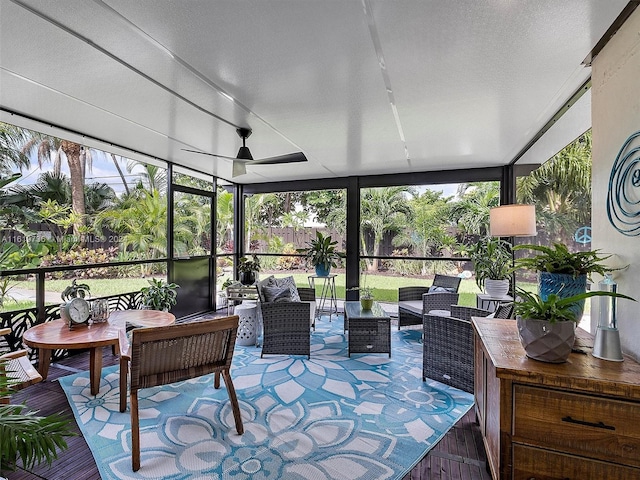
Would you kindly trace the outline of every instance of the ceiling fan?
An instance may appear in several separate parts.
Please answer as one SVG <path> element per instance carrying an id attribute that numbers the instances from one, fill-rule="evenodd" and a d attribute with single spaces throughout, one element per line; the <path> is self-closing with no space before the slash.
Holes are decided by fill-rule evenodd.
<path id="1" fill-rule="evenodd" d="M 246 140 L 251 134 L 253 130 L 246 128 L 237 128 L 236 132 L 242 139 L 242 144 L 236 157 L 232 157 L 187 149 L 181 149 L 188 152 L 208 155 L 233 161 L 232 178 L 246 173 L 246 165 L 271 164 L 280 164 L 287 163 L 306 162 L 307 159 L 303 152 L 298 152 L 277 156 L 260 159 L 254 159 L 248 147 L 246 147 Z"/>

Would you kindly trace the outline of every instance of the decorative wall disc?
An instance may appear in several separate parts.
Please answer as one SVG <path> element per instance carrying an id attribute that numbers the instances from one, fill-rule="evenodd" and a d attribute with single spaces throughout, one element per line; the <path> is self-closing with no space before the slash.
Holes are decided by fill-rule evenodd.
<path id="1" fill-rule="evenodd" d="M 628 236 L 640 236 L 640 131 L 632 134 L 623 144 L 613 164 L 610 177 L 607 201 L 607 213 L 610 223 L 621 233 Z"/>

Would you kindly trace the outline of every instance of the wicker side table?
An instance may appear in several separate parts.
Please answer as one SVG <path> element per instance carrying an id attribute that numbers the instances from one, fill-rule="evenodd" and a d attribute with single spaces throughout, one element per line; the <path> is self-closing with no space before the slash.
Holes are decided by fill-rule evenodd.
<path id="1" fill-rule="evenodd" d="M 345 330 L 348 330 L 348 352 L 349 356 L 353 353 L 387 353 L 391 358 L 391 325 L 389 316 L 376 301 L 370 310 L 362 310 L 360 301 L 349 301 L 344 303 L 345 320 Z"/>

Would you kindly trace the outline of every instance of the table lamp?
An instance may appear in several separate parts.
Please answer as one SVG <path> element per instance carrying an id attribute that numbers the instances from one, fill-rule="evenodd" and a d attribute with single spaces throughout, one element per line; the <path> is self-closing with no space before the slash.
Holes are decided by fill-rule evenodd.
<path id="1" fill-rule="evenodd" d="M 601 359 L 613 361 L 623 361 L 619 333 L 617 326 L 617 298 L 608 296 L 598 297 L 598 324 L 594 341 L 593 356 Z M 606 273 L 604 279 L 598 283 L 598 289 L 604 291 L 617 293 L 617 284 L 613 279 L 611 273 Z"/>
<path id="2" fill-rule="evenodd" d="M 490 209 L 490 235 L 496 237 L 509 237 L 532 236 L 537 235 L 535 209 L 535 205 L 515 204 L 509 204 Z"/>
<path id="3" fill-rule="evenodd" d="M 535 209 L 535 205 L 519 204 L 509 204 L 490 209 L 490 235 L 496 237 L 510 237 L 510 242 L 513 247 L 513 237 L 525 237 L 537 235 Z M 514 299 L 516 298 L 515 291 L 515 273 L 514 271 L 512 282 L 512 295 Z M 512 260 L 514 262 L 513 253 L 512 249 Z"/>

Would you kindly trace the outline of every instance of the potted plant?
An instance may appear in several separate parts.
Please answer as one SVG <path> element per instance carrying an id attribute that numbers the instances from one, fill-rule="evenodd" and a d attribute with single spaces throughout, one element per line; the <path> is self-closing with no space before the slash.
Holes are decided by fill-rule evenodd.
<path id="1" fill-rule="evenodd" d="M 315 268 L 317 276 L 324 277 L 329 275 L 331 267 L 337 267 L 337 261 L 345 256 L 336 250 L 337 241 L 333 241 L 331 235 L 325 236 L 319 231 L 316 231 L 316 237 L 307 242 L 308 247 L 297 249 L 297 252 L 304 254 L 306 262 Z"/>
<path id="2" fill-rule="evenodd" d="M 179 285 L 172 283 L 167 283 L 161 279 L 148 279 L 149 286 L 144 287 L 140 290 L 142 294 L 142 305 L 151 310 L 168 311 L 177 303 L 177 289 Z"/>
<path id="3" fill-rule="evenodd" d="M 61 295 L 61 297 L 64 301 L 68 301 L 74 298 L 83 298 L 87 297 L 90 293 L 90 288 L 88 284 L 78 284 L 76 279 L 73 279 L 71 285 L 65 288 Z"/>
<path id="4" fill-rule="evenodd" d="M 243 256 L 239 259 L 238 268 L 240 278 L 240 282 L 244 285 L 253 285 L 256 281 L 256 275 L 260 270 L 260 262 L 258 257 L 254 254 L 250 257 Z"/>
<path id="5" fill-rule="evenodd" d="M 60 316 L 69 326 L 69 328 L 76 324 L 84 324 L 89 320 L 91 308 L 89 304 L 85 299 L 90 293 L 90 288 L 88 284 L 78 284 L 76 279 L 73 279 L 71 284 L 62 291 L 61 297 L 64 302 L 60 305 Z"/>
<path id="6" fill-rule="evenodd" d="M 0 402 L 0 437 L 1 441 L 0 456 L 0 475 L 7 470 L 15 471 L 18 456 L 21 460 L 24 468 L 28 470 L 45 460 L 50 465 L 53 460 L 57 458 L 58 452 L 68 448 L 65 437 L 76 435 L 70 425 L 70 421 L 58 415 L 38 416 L 36 412 L 30 411 L 26 405 L 4 404 Z M 0 398 L 9 396 L 11 392 L 11 382 L 6 373 L 4 365 L 0 365 Z M 0 359 L 0 364 L 4 362 Z"/>
<path id="7" fill-rule="evenodd" d="M 374 291 L 372 287 L 364 286 L 359 288 L 360 296 L 359 294 L 362 310 L 371 310 L 373 305 L 374 297 Z"/>
<path id="8" fill-rule="evenodd" d="M 538 272 L 538 295 L 545 300 L 550 294 L 554 293 L 561 297 L 567 297 L 586 292 L 587 288 L 587 280 L 591 278 L 591 273 L 597 273 L 603 275 L 611 269 L 600 263 L 608 258 L 599 256 L 598 251 L 588 251 L 570 252 L 565 244 L 555 243 L 551 247 L 542 245 L 516 245 L 513 250 L 527 249 L 539 252 L 536 256 L 517 259 L 515 263 L 516 268 L 524 268 Z M 572 306 L 580 318 L 584 307 L 584 299 Z"/>
<path id="9" fill-rule="evenodd" d="M 533 359 L 551 363 L 561 363 L 566 361 L 572 349 L 575 338 L 575 328 L 581 317 L 576 312 L 575 305 L 580 302 L 584 302 L 586 298 L 597 296 L 609 296 L 633 300 L 633 298 L 617 293 L 605 291 L 594 291 L 579 293 L 565 298 L 553 293 L 548 294 L 545 298 L 518 288 L 518 298 L 515 302 L 514 309 L 520 339 L 527 356 Z"/>
<path id="10" fill-rule="evenodd" d="M 217 296 L 216 307 L 218 308 L 222 308 L 227 306 L 227 290 L 226 292 L 227 287 L 233 283 L 233 280 L 229 277 L 221 284 L 221 290 L 217 292 Z"/>
<path id="11" fill-rule="evenodd" d="M 492 298 L 504 298 L 509 291 L 510 284 L 510 280 L 513 270 L 512 265 L 513 259 L 511 245 L 507 242 L 497 237 L 486 237 L 481 239 L 469 249 L 469 255 L 474 265 L 476 285 Z"/>

